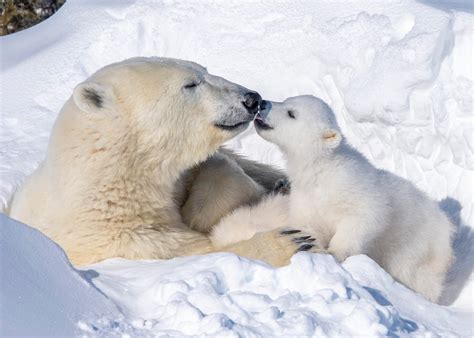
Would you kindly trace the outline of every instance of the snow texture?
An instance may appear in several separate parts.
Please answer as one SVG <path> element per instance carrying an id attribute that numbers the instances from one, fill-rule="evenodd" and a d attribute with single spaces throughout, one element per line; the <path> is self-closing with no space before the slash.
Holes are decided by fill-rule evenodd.
<path id="1" fill-rule="evenodd" d="M 116 305 L 84 279 L 71 265 L 61 248 L 38 231 L 0 214 L 0 265 L 1 269 L 0 280 L 1 289 L 0 326 L 0 336 L 63 336 L 84 333 L 80 328 L 80 324 L 83 319 L 88 321 L 87 329 L 100 334 L 100 330 L 107 332 L 117 331 L 121 332 L 134 331 L 131 327 L 123 323 L 124 316 L 120 312 Z"/>
<path id="2" fill-rule="evenodd" d="M 133 56 L 165 56 L 192 60 L 207 66 L 210 72 L 259 91 L 266 99 L 281 100 L 292 95 L 311 94 L 321 97 L 333 107 L 344 134 L 377 166 L 407 178 L 440 202 L 459 229 L 454 243 L 457 260 L 450 272 L 443 302 L 448 307 L 431 304 L 396 282 L 370 259 L 364 256 L 351 257 L 340 266 L 330 256 L 297 254 L 289 267 L 276 269 L 226 253 L 161 261 L 110 260 L 94 265 L 80 278 L 59 249 L 34 230 L 1 217 L 1 334 L 115 334 L 216 334 L 253 336 L 286 335 L 408 335 L 413 334 L 472 335 L 474 240 L 472 227 L 474 218 L 473 180 L 474 170 L 473 107 L 473 48 L 472 1 L 371 1 L 339 2 L 233 1 L 69 0 L 54 16 L 32 28 L 0 39 L 1 66 L 0 107 L 0 203 L 4 209 L 16 188 L 45 156 L 49 133 L 58 112 L 76 85 L 102 66 Z M 228 144 L 253 159 L 284 167 L 281 153 L 250 130 Z"/>
<path id="3" fill-rule="evenodd" d="M 446 336 L 469 333 L 470 314 L 464 314 L 435 305 L 397 283 L 373 261 L 365 256 L 353 256 L 340 266 L 330 255 L 300 253 L 294 256 L 290 265 L 276 270 L 271 267 L 228 254 L 217 254 L 186 258 L 178 258 L 168 261 L 144 261 L 139 263 L 122 260 L 110 260 L 91 267 L 100 273 L 93 283 L 121 306 L 128 318 L 140 318 L 132 321 L 136 328 L 149 329 L 152 334 L 182 335 L 203 334 L 208 335 L 244 337 L 277 335 L 288 336 L 346 336 L 361 335 L 368 336 L 405 335 L 409 334 Z"/>

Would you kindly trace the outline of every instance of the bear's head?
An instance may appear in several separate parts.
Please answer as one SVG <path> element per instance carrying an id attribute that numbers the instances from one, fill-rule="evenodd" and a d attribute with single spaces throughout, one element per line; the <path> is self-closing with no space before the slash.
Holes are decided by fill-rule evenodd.
<path id="1" fill-rule="evenodd" d="M 165 58 L 135 58 L 104 67 L 74 89 L 73 99 L 68 103 L 75 105 L 74 113 L 80 116 L 81 122 L 97 130 L 97 137 L 127 139 L 127 149 L 139 153 L 144 160 L 155 157 L 165 156 L 166 161 L 173 162 L 173 158 L 180 159 L 182 165 L 191 165 L 204 159 L 222 144 L 245 129 L 253 119 L 259 108 L 262 99 L 259 94 L 219 77 L 209 74 L 205 68 L 195 63 Z"/>
<path id="2" fill-rule="evenodd" d="M 261 106 L 262 110 L 257 116 L 254 123 L 258 134 L 265 139 L 277 145 L 284 153 L 307 156 L 309 152 L 316 154 L 328 153 L 337 148 L 341 144 L 342 136 L 334 114 L 332 110 L 325 102 L 318 98 L 313 96 L 307 95 L 303 96 L 291 97 L 280 103 L 268 101 L 263 101 Z"/>

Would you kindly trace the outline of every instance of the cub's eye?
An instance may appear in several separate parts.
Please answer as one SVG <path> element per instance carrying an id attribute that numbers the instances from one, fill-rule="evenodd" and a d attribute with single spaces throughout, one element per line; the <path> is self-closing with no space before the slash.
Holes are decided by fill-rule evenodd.
<path id="1" fill-rule="evenodd" d="M 295 119 L 295 115 L 293 111 L 292 110 L 288 110 L 288 112 L 287 112 L 289 117 L 293 119 Z"/>
<path id="2" fill-rule="evenodd" d="M 192 82 L 183 86 L 185 87 L 183 88 L 187 89 L 191 89 L 196 87 L 200 84 L 197 82 Z"/>

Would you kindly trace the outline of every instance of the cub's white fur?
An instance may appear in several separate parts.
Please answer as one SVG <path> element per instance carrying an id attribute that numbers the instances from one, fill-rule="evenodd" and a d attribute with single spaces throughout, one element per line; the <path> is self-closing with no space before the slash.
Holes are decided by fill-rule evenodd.
<path id="1" fill-rule="evenodd" d="M 207 236 L 191 229 L 182 221 L 178 200 L 186 201 L 186 188 L 182 184 L 188 170 L 217 152 L 223 142 L 243 131 L 253 118 L 260 98 L 247 89 L 221 78 L 208 74 L 206 69 L 194 63 L 178 60 L 155 58 L 135 58 L 105 67 L 77 86 L 60 113 L 53 128 L 45 160 L 20 188 L 14 196 L 10 210 L 10 216 L 39 229 L 61 245 L 74 263 L 82 265 L 113 257 L 136 259 L 164 258 L 222 250 L 264 260 L 275 265 L 284 265 L 299 247 L 290 236 L 274 231 L 258 235 L 250 240 L 225 247 L 213 246 Z M 236 157 L 236 161 L 247 165 L 242 169 L 251 174 L 257 166 Z M 247 185 L 256 189 L 258 195 L 262 190 L 251 183 Z M 213 217 L 202 222 L 213 223 L 218 217 Z"/>
<path id="2" fill-rule="evenodd" d="M 289 195 L 277 194 L 271 195 L 264 198 L 256 205 L 238 208 L 233 211 L 229 214 L 222 218 L 212 231 L 211 237 L 213 242 L 219 246 L 225 246 L 243 240 L 250 239 L 258 232 L 271 230 L 288 226 L 290 224 L 289 215 Z"/>
<path id="3" fill-rule="evenodd" d="M 279 170 L 268 165 L 248 160 L 228 149 L 222 148 L 215 155 L 184 173 L 176 185 L 175 199 L 180 206 L 184 222 L 192 228 L 204 233 L 209 233 L 219 220 L 232 211 L 241 206 L 255 204 L 263 197 L 274 190 L 277 182 L 286 181 L 286 175 Z"/>
<path id="4" fill-rule="evenodd" d="M 204 163 L 200 165 L 190 189 L 188 197 L 186 201 L 181 209 L 184 221 L 193 229 L 206 233 L 227 213 L 243 205 L 254 203 L 260 200 L 265 193 L 265 189 L 247 175 L 234 159 L 222 153 L 218 153 Z"/>
<path id="5" fill-rule="evenodd" d="M 398 280 L 432 301 L 437 301 L 441 293 L 445 276 L 453 256 L 450 240 L 453 226 L 438 205 L 408 181 L 386 171 L 375 168 L 366 158 L 347 143 L 338 126 L 334 114 L 328 105 L 319 99 L 311 96 L 301 96 L 288 99 L 282 103 L 268 103 L 272 108 L 267 117 L 268 109 L 255 121 L 258 134 L 265 139 L 278 145 L 287 157 L 291 191 L 288 201 L 289 215 L 281 215 L 285 197 L 266 200 L 259 206 L 240 209 L 222 220 L 215 229 L 216 241 L 228 244 L 239 239 L 250 238 L 254 232 L 287 225 L 309 226 L 311 233 L 317 240 L 322 252 L 328 252 L 341 261 L 351 255 L 366 254 L 376 261 Z"/>

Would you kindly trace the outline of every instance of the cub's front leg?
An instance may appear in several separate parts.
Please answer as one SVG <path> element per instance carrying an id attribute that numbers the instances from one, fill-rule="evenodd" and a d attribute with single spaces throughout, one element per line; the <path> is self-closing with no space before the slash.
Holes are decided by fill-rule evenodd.
<path id="1" fill-rule="evenodd" d="M 289 223 L 288 214 L 289 196 L 279 194 L 275 195 L 271 194 L 262 199 L 258 204 L 251 206 L 246 206 L 238 208 L 228 215 L 221 219 L 219 223 L 213 229 L 210 237 L 214 245 L 221 246 L 226 246 L 241 241 L 247 240 L 251 238 L 257 233 L 281 228 L 288 227 Z"/>
<path id="2" fill-rule="evenodd" d="M 385 230 L 383 225 L 387 222 L 381 217 L 377 217 L 377 215 L 370 215 L 370 217 L 353 217 L 347 218 L 341 222 L 336 227 L 336 231 L 334 235 L 331 239 L 327 251 L 334 256 L 340 261 L 344 261 L 347 257 L 360 254 L 370 254 L 370 248 L 373 247 L 375 239 Z"/>

